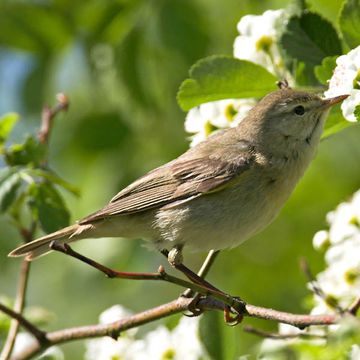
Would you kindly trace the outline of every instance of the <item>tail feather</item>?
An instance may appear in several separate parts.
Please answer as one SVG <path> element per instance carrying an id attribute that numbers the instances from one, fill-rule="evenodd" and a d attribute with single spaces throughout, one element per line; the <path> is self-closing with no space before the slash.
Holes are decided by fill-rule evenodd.
<path id="1" fill-rule="evenodd" d="M 50 252 L 51 250 L 49 246 L 52 241 L 56 240 L 65 243 L 69 243 L 76 240 L 83 238 L 84 237 L 79 235 L 89 228 L 89 225 L 83 225 L 75 224 L 45 236 L 33 241 L 20 246 L 9 253 L 8 257 L 14 257 L 25 256 L 26 260 L 30 261 L 35 259 Z"/>

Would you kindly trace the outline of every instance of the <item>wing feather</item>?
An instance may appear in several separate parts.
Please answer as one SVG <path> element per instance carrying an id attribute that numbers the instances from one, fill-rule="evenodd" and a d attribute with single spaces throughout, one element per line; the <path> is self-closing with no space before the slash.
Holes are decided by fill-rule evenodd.
<path id="1" fill-rule="evenodd" d="M 107 206 L 80 221 L 80 225 L 103 219 L 112 216 L 129 214 L 148 210 L 157 207 L 171 207 L 172 204 L 179 204 L 205 194 L 220 190 L 226 186 L 248 169 L 250 168 L 253 158 L 249 152 L 245 152 L 243 156 L 239 155 L 234 159 L 226 160 L 209 156 L 193 159 L 178 159 L 152 171 L 139 179 L 117 194 Z"/>

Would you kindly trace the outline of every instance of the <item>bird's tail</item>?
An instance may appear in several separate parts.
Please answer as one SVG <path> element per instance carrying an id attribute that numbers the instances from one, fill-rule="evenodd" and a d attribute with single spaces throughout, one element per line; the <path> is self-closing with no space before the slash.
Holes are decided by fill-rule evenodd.
<path id="1" fill-rule="evenodd" d="M 84 232 L 86 233 L 92 225 L 82 225 L 76 224 L 71 226 L 67 227 L 55 232 L 23 245 L 13 250 L 8 256 L 11 257 L 16 257 L 25 256 L 26 260 L 30 261 L 35 259 L 50 252 L 51 248 L 49 246 L 52 241 L 56 240 L 63 243 L 68 243 L 84 238 Z"/>

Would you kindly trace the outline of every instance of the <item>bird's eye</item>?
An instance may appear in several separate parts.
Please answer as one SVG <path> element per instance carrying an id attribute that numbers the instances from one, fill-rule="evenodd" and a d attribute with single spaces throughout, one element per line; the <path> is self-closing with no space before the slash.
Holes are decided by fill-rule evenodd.
<path id="1" fill-rule="evenodd" d="M 297 105 L 294 109 L 294 113 L 297 115 L 301 116 L 305 113 L 305 109 L 304 106 L 300 105 L 298 107 Z"/>

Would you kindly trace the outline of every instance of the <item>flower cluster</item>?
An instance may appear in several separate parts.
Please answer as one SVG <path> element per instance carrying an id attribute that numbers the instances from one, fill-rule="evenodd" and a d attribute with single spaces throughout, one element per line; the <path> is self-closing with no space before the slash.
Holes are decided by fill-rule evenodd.
<path id="1" fill-rule="evenodd" d="M 360 295 L 360 190 L 353 195 L 350 201 L 342 203 L 327 215 L 327 221 L 330 229 L 318 231 L 313 238 L 313 245 L 315 249 L 325 252 L 325 258 L 326 268 L 316 276 L 316 284 L 323 294 L 314 294 L 314 305 L 310 314 L 324 314 L 347 309 Z M 278 340 L 266 339 L 261 346 L 261 352 L 271 358 L 270 354 L 276 355 L 292 346 L 299 348 L 303 344 L 309 348 L 310 346 L 317 347 L 325 345 L 325 336 L 332 336 L 337 339 L 351 335 L 351 331 L 355 330 L 358 335 L 359 323 L 353 318 L 346 318 L 338 325 L 333 325 L 329 327 L 317 326 L 301 330 L 288 325 L 280 324 L 279 333 L 285 335 L 301 335 L 292 339 Z M 348 341 L 344 345 L 349 359 L 356 360 L 360 359 L 360 350 L 359 346 Z M 302 334 L 313 334 L 315 339 L 310 341 L 301 339 Z M 313 290 L 313 283 L 309 283 L 309 288 Z"/>
<path id="2" fill-rule="evenodd" d="M 247 15 L 241 18 L 237 26 L 240 35 L 235 39 L 234 46 L 234 56 L 239 59 L 248 60 L 260 65 L 264 67 L 273 74 L 278 74 L 285 71 L 285 69 L 277 43 L 277 29 L 281 20 L 284 16 L 284 9 L 279 10 L 267 10 L 261 15 Z"/>
<path id="3" fill-rule="evenodd" d="M 252 107 L 257 103 L 252 99 L 227 99 L 218 101 L 210 102 L 201 105 L 195 108 L 191 109 L 187 115 L 185 123 L 185 129 L 188 133 L 195 134 L 191 138 L 191 146 L 193 146 L 207 138 L 212 133 L 220 129 L 237 126 L 240 122 L 247 114 Z"/>
<path id="4" fill-rule="evenodd" d="M 144 360 L 148 359 L 161 360 L 169 359 L 176 360 L 185 359 L 192 360 L 205 359 L 206 355 L 198 335 L 199 318 L 193 318 L 183 317 L 175 328 L 171 331 L 166 327 L 162 325 L 149 332 L 141 339 L 136 339 L 137 329 L 133 329 L 122 334 L 117 340 L 107 337 L 91 340 L 87 342 L 87 348 L 85 356 L 85 360 L 111 360 L 115 359 L 130 360 Z M 100 323 L 106 324 L 119 320 L 131 314 L 130 312 L 119 305 L 115 305 L 101 314 L 100 319 Z"/>
<path id="5" fill-rule="evenodd" d="M 330 229 L 321 231 L 315 234 L 313 244 L 316 249 L 326 249 L 325 255 L 326 269 L 317 275 L 316 281 L 326 296 L 323 298 L 315 295 L 315 300 L 316 304 L 312 312 L 313 314 L 325 313 L 334 309 L 334 307 L 339 307 L 345 309 L 360 295 L 360 191 L 357 191 L 350 201 L 342 203 L 333 211 L 327 215 L 327 221 Z"/>
<path id="6" fill-rule="evenodd" d="M 360 103 L 360 45 L 358 47 L 352 50 L 348 54 L 337 57 L 336 64 L 337 64 L 332 77 L 329 81 L 329 89 L 324 94 L 326 98 L 328 98 L 340 95 L 348 94 L 350 95 L 347 99 L 343 101 L 341 107 L 344 118 L 349 121 L 353 122 L 357 121 L 354 112 L 356 108 Z"/>

